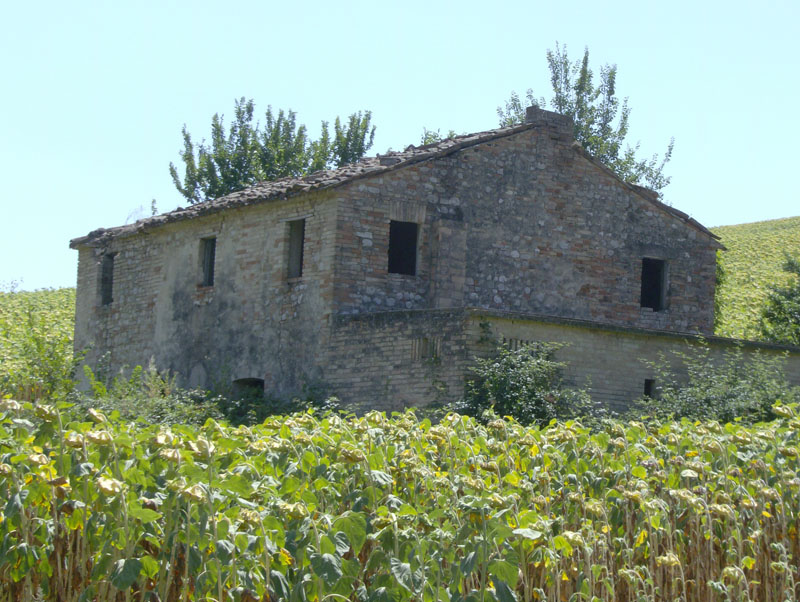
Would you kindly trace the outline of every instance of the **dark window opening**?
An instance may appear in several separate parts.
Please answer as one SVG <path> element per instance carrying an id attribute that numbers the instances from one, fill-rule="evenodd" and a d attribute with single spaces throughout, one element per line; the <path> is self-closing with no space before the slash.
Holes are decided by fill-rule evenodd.
<path id="1" fill-rule="evenodd" d="M 644 258 L 642 260 L 641 285 L 641 307 L 648 308 L 658 311 L 665 309 L 666 303 L 666 261 L 658 259 Z"/>
<path id="2" fill-rule="evenodd" d="M 114 260 L 116 254 L 111 253 L 103 255 L 101 267 L 101 301 L 102 305 L 110 305 L 113 301 L 113 282 Z"/>
<path id="3" fill-rule="evenodd" d="M 303 269 L 303 254 L 305 223 L 305 219 L 289 221 L 289 242 L 288 265 L 287 278 L 301 278 Z"/>
<path id="4" fill-rule="evenodd" d="M 201 286 L 210 287 L 214 285 L 214 275 L 216 244 L 216 238 L 207 238 L 201 240 L 201 251 L 202 275 Z"/>
<path id="5" fill-rule="evenodd" d="M 234 399 L 257 399 L 263 397 L 265 381 L 259 378 L 242 378 L 242 379 L 233 380 L 231 394 Z"/>
<path id="6" fill-rule="evenodd" d="M 644 379 L 644 397 L 651 398 L 655 397 L 655 379 Z"/>
<path id="7" fill-rule="evenodd" d="M 407 275 L 416 275 L 418 228 L 418 224 L 411 222 L 390 221 L 390 227 L 388 261 L 388 272 Z"/>

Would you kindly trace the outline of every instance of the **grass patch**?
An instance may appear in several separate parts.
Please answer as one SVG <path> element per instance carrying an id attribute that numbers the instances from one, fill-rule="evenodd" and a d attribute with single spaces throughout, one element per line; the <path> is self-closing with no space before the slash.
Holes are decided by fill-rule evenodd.
<path id="1" fill-rule="evenodd" d="M 716 334 L 728 337 L 756 340 L 760 339 L 759 324 L 762 309 L 770 286 L 786 286 L 790 275 L 782 269 L 785 259 L 784 252 L 800 256 L 800 216 L 790 218 L 714 228 L 713 232 L 719 236 L 728 250 L 722 253 L 722 264 L 725 271 L 725 280 L 720 290 L 722 310 Z"/>

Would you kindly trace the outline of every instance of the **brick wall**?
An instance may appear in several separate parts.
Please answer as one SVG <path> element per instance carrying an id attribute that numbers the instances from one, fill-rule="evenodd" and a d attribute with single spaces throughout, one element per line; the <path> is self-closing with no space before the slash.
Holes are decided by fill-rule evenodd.
<path id="1" fill-rule="evenodd" d="M 261 378 L 275 392 L 294 391 L 319 377 L 318 350 L 326 345 L 327 323 L 331 312 L 336 203 L 329 193 L 317 193 L 289 202 L 274 202 L 179 222 L 141 233 L 115 238 L 97 246 L 80 248 L 75 349 L 89 349 L 86 362 L 93 366 L 101 355 L 108 354 L 112 371 L 147 364 L 152 357 L 160 369 L 168 369 L 180 374 L 182 383 L 194 386 L 226 385 L 239 378 Z M 287 279 L 289 220 L 306 219 L 302 279 Z M 105 253 L 114 253 L 113 303 L 105 306 L 99 302 L 100 260 Z M 201 239 L 217 237 L 214 286 L 202 287 Z"/>
<path id="2" fill-rule="evenodd" d="M 355 182 L 339 190 L 340 204 L 337 226 L 337 254 L 335 266 L 335 312 L 347 314 L 376 311 L 430 308 L 431 273 L 430 258 L 430 233 L 431 221 L 427 214 L 428 205 L 416 191 L 423 188 L 418 168 L 411 166 L 401 178 L 377 176 L 368 180 Z M 392 220 L 418 223 L 420 227 L 416 275 L 388 274 L 389 227 Z"/>
<path id="3" fill-rule="evenodd" d="M 333 322 L 329 347 L 325 356 L 324 380 L 328 386 L 328 391 L 360 410 L 398 410 L 412 406 L 418 407 L 456 399 L 463 394 L 464 379 L 470 359 L 467 352 L 468 334 L 466 327 L 467 314 L 461 310 L 418 311 L 409 310 L 337 317 Z"/>
<path id="4" fill-rule="evenodd" d="M 647 362 L 661 362 L 663 357 L 680 374 L 683 366 L 675 353 L 685 353 L 698 346 L 703 339 L 708 345 L 712 361 L 719 361 L 728 353 L 735 352 L 737 343 L 742 345 L 743 360 L 747 361 L 755 352 L 772 357 L 787 354 L 786 350 L 774 345 L 735 341 L 716 337 L 699 338 L 668 333 L 644 332 L 636 329 L 620 328 L 606 328 L 596 325 L 575 322 L 482 314 L 478 311 L 473 313 L 468 325 L 471 355 L 486 355 L 489 348 L 479 341 L 487 335 L 485 324 L 489 324 L 492 338 L 501 341 L 528 342 L 537 341 L 567 343 L 556 355 L 557 360 L 567 363 L 564 379 L 570 385 L 590 388 L 591 396 L 617 410 L 624 410 L 632 400 L 643 397 L 645 379 L 656 379 L 656 372 Z M 800 351 L 792 350 L 786 357 L 785 374 L 790 384 L 800 386 Z"/>
<path id="5" fill-rule="evenodd" d="M 741 343 L 744 362 L 758 353 L 773 357 L 788 353 L 776 346 L 709 337 L 683 336 L 667 332 L 650 332 L 624 327 L 606 327 L 574 321 L 469 310 L 432 310 L 428 311 L 397 311 L 338 317 L 334 320 L 324 375 L 327 391 L 363 411 L 371 409 L 396 410 L 411 406 L 421 407 L 454 401 L 461 397 L 475 357 L 485 357 L 492 353 L 496 341 L 515 349 L 531 341 L 565 343 L 555 359 L 566 363 L 565 384 L 589 389 L 593 398 L 616 410 L 625 410 L 630 402 L 643 396 L 645 379 L 657 379 L 657 374 L 649 363 L 667 361 L 680 375 L 682 366 L 677 354 L 688 352 L 704 340 L 709 347 L 711 360 L 719 361 Z M 800 352 L 795 350 L 788 354 L 784 366 L 788 383 L 800 386 Z M 436 349 L 438 358 L 422 357 L 424 349 Z"/>

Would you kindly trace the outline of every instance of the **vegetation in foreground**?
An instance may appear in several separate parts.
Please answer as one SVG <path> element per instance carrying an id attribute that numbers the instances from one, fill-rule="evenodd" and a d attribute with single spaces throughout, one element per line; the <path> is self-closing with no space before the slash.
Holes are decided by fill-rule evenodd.
<path id="1" fill-rule="evenodd" d="M 137 426 L 92 411 L 90 421 L 66 408 L 4 401 L 0 407 L 0 496 L 7 501 L 0 517 L 0 600 L 32 599 L 36 591 L 53 600 L 470 600 L 790 600 L 799 597 L 800 446 L 797 407 L 776 407 L 780 420 L 750 427 L 712 422 L 608 423 L 595 433 L 572 421 L 540 429 L 497 418 L 485 425 L 451 413 L 437 426 L 408 413 L 388 417 L 375 411 L 363 417 L 306 414 L 270 418 L 259 426 L 234 428 L 210 420 L 202 427 Z"/>
<path id="2" fill-rule="evenodd" d="M 785 253 L 800 258 L 800 216 L 790 218 L 730 226 L 711 228 L 728 250 L 720 254 L 725 276 L 720 291 L 721 311 L 716 332 L 719 336 L 756 340 L 761 339 L 760 319 L 771 286 L 787 286 L 792 275 L 782 269 L 786 261 Z"/>

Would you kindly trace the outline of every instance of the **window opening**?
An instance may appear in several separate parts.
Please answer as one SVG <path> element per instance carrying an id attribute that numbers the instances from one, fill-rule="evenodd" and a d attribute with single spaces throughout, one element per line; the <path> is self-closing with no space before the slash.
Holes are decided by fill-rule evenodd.
<path id="1" fill-rule="evenodd" d="M 644 379 L 644 397 L 653 398 L 655 393 L 655 379 Z"/>
<path id="2" fill-rule="evenodd" d="M 201 286 L 210 287 L 214 285 L 214 269 L 215 265 L 216 237 L 201 239 L 201 251 L 202 275 Z"/>
<path id="3" fill-rule="evenodd" d="M 113 277 L 115 253 L 109 253 L 104 255 L 103 255 L 101 267 L 101 301 L 102 305 L 110 305 L 113 301 Z"/>
<path id="4" fill-rule="evenodd" d="M 302 276 L 303 264 L 304 230 L 305 232 L 305 219 L 301 219 L 288 222 L 289 226 L 289 244 L 288 265 L 287 278 L 299 278 Z"/>
<path id="5" fill-rule="evenodd" d="M 642 258 L 641 286 L 641 307 L 648 308 L 658 311 L 665 309 L 666 301 L 666 260 L 647 258 Z"/>
<path id="6" fill-rule="evenodd" d="M 388 272 L 407 275 L 416 275 L 418 231 L 419 225 L 413 222 L 390 221 L 388 261 Z"/>

